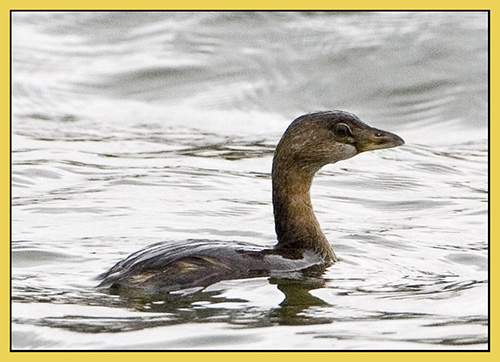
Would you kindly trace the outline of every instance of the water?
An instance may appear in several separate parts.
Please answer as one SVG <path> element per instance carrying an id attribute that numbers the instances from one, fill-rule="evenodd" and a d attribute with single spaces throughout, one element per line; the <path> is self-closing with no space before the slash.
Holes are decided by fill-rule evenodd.
<path id="1" fill-rule="evenodd" d="M 488 221 L 487 14 L 478 12 L 432 13 L 374 12 L 332 13 L 102 12 L 14 12 L 12 21 L 12 348 L 16 349 L 304 349 L 351 350 L 391 349 L 488 349 Z M 321 109 L 344 109 L 355 113 L 370 125 L 397 133 L 407 141 L 404 147 L 367 153 L 323 169 L 313 183 L 312 197 L 317 217 L 341 261 L 327 270 L 323 279 L 291 283 L 265 278 L 223 281 L 201 291 L 186 291 L 158 300 L 112 295 L 95 290 L 96 276 L 133 251 L 158 241 L 193 239 L 246 241 L 269 247 L 275 243 L 271 201 L 270 171 L 274 146 L 289 123 L 300 114 Z"/>

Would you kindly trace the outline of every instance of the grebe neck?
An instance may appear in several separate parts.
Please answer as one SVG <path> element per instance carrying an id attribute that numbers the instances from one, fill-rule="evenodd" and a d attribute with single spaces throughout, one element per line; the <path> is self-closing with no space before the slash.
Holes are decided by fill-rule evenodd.
<path id="1" fill-rule="evenodd" d="M 313 211 L 310 195 L 310 189 L 314 175 L 319 168 L 301 167 L 279 157 L 275 157 L 273 164 L 272 176 L 273 186 L 273 201 L 275 225 L 278 242 L 276 249 L 282 250 L 291 248 L 313 250 L 322 256 L 327 264 L 331 264 L 337 260 L 332 248 L 321 230 L 319 223 Z"/>

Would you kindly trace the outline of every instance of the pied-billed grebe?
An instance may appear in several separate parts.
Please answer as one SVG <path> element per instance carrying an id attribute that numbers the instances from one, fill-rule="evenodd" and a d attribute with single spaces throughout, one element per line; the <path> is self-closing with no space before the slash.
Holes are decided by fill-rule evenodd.
<path id="1" fill-rule="evenodd" d="M 192 240 L 180 242 L 167 242 L 154 244 L 131 255 L 111 268 L 103 277 L 100 287 L 114 288 L 122 291 L 139 290 L 150 293 L 162 293 L 193 287 L 204 287 L 222 280 L 274 275 L 278 276 L 293 272 L 312 270 L 320 272 L 337 261 L 335 254 L 323 233 L 313 211 L 309 192 L 314 174 L 325 165 L 350 158 L 362 152 L 399 146 L 404 144 L 403 140 L 397 135 L 368 126 L 353 114 L 341 111 L 327 111 L 303 115 L 292 122 L 282 137 L 275 151 L 272 172 L 274 217 L 278 242 L 273 249 L 264 249 L 259 246 L 240 242 L 202 241 Z"/>

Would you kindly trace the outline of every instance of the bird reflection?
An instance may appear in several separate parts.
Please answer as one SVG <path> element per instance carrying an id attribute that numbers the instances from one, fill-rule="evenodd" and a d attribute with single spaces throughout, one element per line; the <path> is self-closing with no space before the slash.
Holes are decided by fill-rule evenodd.
<path id="1" fill-rule="evenodd" d="M 276 307 L 267 309 L 250 305 L 250 301 L 240 298 L 233 298 L 220 296 L 225 290 L 214 290 L 195 289 L 161 295 L 144 295 L 120 293 L 118 304 L 122 307 L 131 308 L 139 311 L 153 313 L 163 313 L 169 317 L 161 320 L 161 325 L 169 325 L 196 322 L 223 322 L 242 327 L 259 327 L 275 325 L 306 325 L 332 323 L 332 318 L 318 317 L 314 312 L 316 308 L 328 306 L 327 302 L 309 292 L 324 287 L 325 279 L 318 277 L 305 277 L 300 279 L 280 278 L 272 277 L 267 280 L 284 294 L 284 298 Z M 158 325 L 158 319 L 151 319 L 145 318 L 140 321 L 135 320 L 133 329 L 147 328 L 149 324 Z M 241 304 L 241 307 L 235 308 L 235 304 Z M 128 324 L 127 329 L 132 327 Z"/>

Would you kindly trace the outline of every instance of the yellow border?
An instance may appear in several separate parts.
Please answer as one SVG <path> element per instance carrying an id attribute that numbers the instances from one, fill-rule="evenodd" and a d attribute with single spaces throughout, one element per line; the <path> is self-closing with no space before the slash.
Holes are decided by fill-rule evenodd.
<path id="1" fill-rule="evenodd" d="M 368 0 L 339 0 L 335 1 L 319 0 L 300 1 L 272 0 L 235 1 L 221 0 L 192 0 L 188 1 L 176 0 L 163 1 L 157 0 L 146 0 L 138 2 L 130 0 L 120 1 L 113 0 L 97 1 L 93 0 L 85 1 L 80 0 L 71 2 L 52 0 L 43 2 L 30 0 L 20 1 L 6 0 L 1 4 L 5 11 L 9 9 L 21 10 L 25 9 L 52 10 L 69 10 L 73 9 L 86 10 L 109 9 L 126 10 L 133 9 L 156 10 L 213 10 L 277 10 L 281 9 L 288 10 L 360 10 L 364 9 L 371 10 L 439 10 L 447 9 L 452 10 L 482 10 L 495 8 L 495 0 L 487 0 L 467 1 L 437 0 L 433 1 L 427 0 L 413 0 L 404 2 L 392 0 L 382 0 L 378 1 Z"/>
<path id="2" fill-rule="evenodd" d="M 2 95 L 4 116 L 1 125 L 0 135 L 5 140 L 0 143 L 1 147 L 2 176 L 0 180 L 2 189 L 1 198 L 2 222 L 1 226 L 3 253 L 1 253 L 3 276 L 0 281 L 3 289 L 1 327 L 1 353 L 3 361 L 21 361 L 25 360 L 50 361 L 64 361 L 78 359 L 133 361 L 144 358 L 148 361 L 183 360 L 200 360 L 253 362 L 255 360 L 301 361 L 309 359 L 320 362 L 325 361 L 352 359 L 411 362 L 423 359 L 428 360 L 476 361 L 491 360 L 497 350 L 494 306 L 497 294 L 492 285 L 491 290 L 491 353 L 461 352 L 440 352 L 408 353 L 404 352 L 376 353 L 350 353 L 324 352 L 304 353 L 300 352 L 258 353 L 253 352 L 237 353 L 221 353 L 177 352 L 140 354 L 127 352 L 108 352 L 104 353 L 86 352 L 79 353 L 69 352 L 10 352 L 10 306 L 9 302 L 10 272 L 9 260 L 10 250 L 10 207 L 9 191 L 10 117 L 9 100 L 10 94 L 9 49 L 10 33 L 10 10 L 35 9 L 51 10 L 62 9 L 185 9 L 310 9 L 332 9 L 343 10 L 347 9 L 414 10 L 462 9 L 467 10 L 490 10 L 491 72 L 491 138 L 496 134 L 499 127 L 494 124 L 498 113 L 494 105 L 498 104 L 494 86 L 498 82 L 493 61 L 498 58 L 498 32 L 500 17 L 496 14 L 500 7 L 498 0 L 457 1 L 429 0 L 393 1 L 389 0 L 371 1 L 348 0 L 335 1 L 317 0 L 301 1 L 268 0 L 240 1 L 200 1 L 156 1 L 144 0 L 140 2 L 126 1 L 91 0 L 83 1 L 22 1 L 4 0 L 1 5 L 2 49 L 8 50 L 2 53 L 3 67 Z M 496 171 L 493 161 L 496 157 L 496 147 L 492 144 L 490 149 L 491 165 L 491 189 L 495 190 L 494 178 Z M 490 243 L 493 260 L 494 245 L 498 234 L 496 228 L 492 227 Z M 491 262 L 491 279 L 495 280 L 498 273 L 494 263 Z M 492 198 L 491 214 L 494 215 L 495 205 Z"/>

